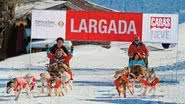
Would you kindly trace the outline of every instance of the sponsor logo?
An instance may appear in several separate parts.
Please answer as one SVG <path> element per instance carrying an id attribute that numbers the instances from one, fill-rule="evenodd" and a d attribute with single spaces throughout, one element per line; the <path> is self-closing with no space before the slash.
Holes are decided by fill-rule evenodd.
<path id="1" fill-rule="evenodd" d="M 151 30 L 153 28 L 168 29 L 171 29 L 171 17 L 151 17 L 150 20 L 150 26 Z"/>
<path id="2" fill-rule="evenodd" d="M 64 26 L 64 22 L 63 21 L 59 21 L 58 24 L 58 26 L 63 27 Z"/>
<path id="3" fill-rule="evenodd" d="M 151 31 L 150 29 L 151 35 L 151 39 L 154 40 L 158 40 L 163 41 L 168 40 L 172 38 L 170 34 L 171 32 L 170 33 L 171 27 L 171 17 L 151 17 L 150 20 L 150 27 Z"/>
<path id="4" fill-rule="evenodd" d="M 42 20 L 35 20 L 35 25 L 39 27 L 55 27 L 55 21 L 49 21 L 51 20 L 46 21 Z"/>

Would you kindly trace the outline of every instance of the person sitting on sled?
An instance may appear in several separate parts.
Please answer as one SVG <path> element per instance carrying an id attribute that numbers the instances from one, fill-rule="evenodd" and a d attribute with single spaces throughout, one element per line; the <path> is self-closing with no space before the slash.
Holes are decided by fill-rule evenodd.
<path id="1" fill-rule="evenodd" d="M 59 63 L 64 63 L 65 59 L 66 56 L 67 58 L 67 54 L 61 49 L 58 49 L 55 54 L 54 58 L 54 62 Z"/>
<path id="2" fill-rule="evenodd" d="M 71 48 L 71 52 L 69 52 L 63 44 L 64 43 L 64 39 L 60 37 L 58 38 L 57 38 L 56 42 L 57 40 L 57 44 L 56 44 L 53 46 L 48 50 L 47 51 L 47 55 L 50 60 L 50 64 L 52 64 L 52 61 L 51 61 L 53 58 L 55 54 L 58 49 L 62 49 L 65 54 L 66 54 L 65 59 L 63 63 L 67 65 L 69 68 L 69 61 L 71 60 L 73 52 L 73 48 L 74 49 L 72 45 Z"/>
<path id="3" fill-rule="evenodd" d="M 140 40 L 139 36 L 135 36 L 134 39 L 134 40 L 131 44 L 128 49 L 129 62 L 133 59 L 134 55 L 134 54 L 139 53 L 140 53 L 140 54 L 143 59 L 145 63 L 146 68 L 148 68 L 148 61 L 149 51 L 145 44 L 141 41 Z"/>
<path id="4" fill-rule="evenodd" d="M 73 76 L 72 78 L 73 74 L 71 70 L 64 62 L 65 62 L 65 57 L 68 55 L 66 54 L 65 53 L 62 49 L 58 49 L 55 54 L 54 60 L 53 58 L 54 63 L 57 63 L 62 64 L 63 67 L 67 73 L 71 76 L 71 81 L 73 78 Z"/>
<path id="5" fill-rule="evenodd" d="M 145 67 L 145 64 L 144 60 L 143 60 L 141 55 L 139 54 L 141 53 L 135 53 L 132 60 L 130 61 L 129 62 L 129 67 L 131 67 L 135 65 L 139 65 Z"/>

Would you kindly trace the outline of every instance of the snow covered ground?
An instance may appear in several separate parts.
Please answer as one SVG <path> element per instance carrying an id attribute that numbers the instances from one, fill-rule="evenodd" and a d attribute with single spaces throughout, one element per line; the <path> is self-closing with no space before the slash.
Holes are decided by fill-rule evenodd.
<path id="1" fill-rule="evenodd" d="M 162 104 L 167 103 L 171 104 L 178 103 L 185 103 L 185 99 L 184 95 L 185 91 L 185 58 L 184 54 L 185 50 L 185 42 L 183 42 L 185 38 L 185 23 L 179 26 L 179 30 L 180 36 L 179 35 L 178 56 L 178 62 L 176 65 L 176 54 L 177 48 L 167 49 L 169 50 L 163 50 L 159 45 L 147 43 L 148 47 L 150 48 L 149 67 L 153 67 L 157 72 L 161 80 L 159 87 L 155 95 L 149 94 L 146 96 L 140 96 L 141 93 L 139 87 L 136 91 L 135 96 L 131 96 L 128 92 L 128 98 L 120 98 L 117 94 L 113 84 L 113 75 L 115 70 L 125 67 L 128 63 L 127 50 L 129 43 L 121 43 L 113 42 L 111 48 L 109 49 L 102 48 L 101 46 L 89 45 L 76 46 L 74 52 L 74 56 L 71 62 L 71 66 L 75 74 L 73 90 L 68 93 L 63 97 L 57 97 L 53 96 L 51 97 L 47 97 L 46 94 L 42 95 L 39 88 L 33 93 L 33 98 L 30 98 L 25 95 L 21 96 L 17 102 L 13 100 L 15 96 L 5 94 L 5 90 L 6 84 L 10 77 L 22 76 L 28 73 L 35 75 L 39 79 L 38 75 L 46 70 L 44 67 L 44 65 L 49 62 L 46 56 L 46 52 L 35 53 L 30 55 L 23 55 L 11 58 L 5 60 L 0 62 L 0 104 L 49 104 L 63 103 L 64 104 L 107 104 L 111 103 L 118 104 L 133 104 L 131 103 L 140 104 Z M 177 70 L 178 78 L 179 83 L 172 83 L 175 79 L 176 70 Z M 28 67 L 33 68 L 29 70 Z"/>
<path id="2" fill-rule="evenodd" d="M 8 72 L 4 70 L 0 71 L 3 76 L 1 76 L 1 80 L 0 97 L 0 104 L 31 104 L 54 104 L 58 103 L 65 104 L 107 104 L 111 103 L 118 104 L 128 104 L 132 103 L 141 104 L 153 104 L 170 103 L 174 104 L 175 103 L 183 103 L 184 99 L 182 95 L 184 94 L 184 92 L 183 88 L 185 84 L 184 83 L 180 84 L 178 84 L 178 88 L 177 89 L 177 85 L 169 84 L 161 84 L 158 89 L 155 96 L 153 96 L 150 94 L 146 96 L 140 96 L 139 97 L 140 93 L 138 88 L 135 96 L 131 96 L 129 93 L 127 98 L 119 98 L 113 85 L 113 74 L 114 70 L 89 69 L 75 69 L 74 71 L 76 75 L 74 82 L 74 85 L 73 90 L 68 93 L 63 97 L 47 97 L 46 94 L 42 95 L 43 94 L 39 94 L 40 90 L 41 89 L 37 89 L 37 91 L 33 93 L 34 97 L 30 99 L 30 98 L 23 94 L 17 102 L 13 101 L 14 97 L 15 96 L 3 94 L 5 93 L 4 81 L 5 82 L 6 82 L 9 74 L 12 73 L 22 75 L 26 74 L 29 71 L 22 70 L 16 71 L 18 70 L 9 70 Z M 36 75 L 43 71 L 44 70 L 33 70 L 29 72 L 36 74 L 34 75 Z"/>

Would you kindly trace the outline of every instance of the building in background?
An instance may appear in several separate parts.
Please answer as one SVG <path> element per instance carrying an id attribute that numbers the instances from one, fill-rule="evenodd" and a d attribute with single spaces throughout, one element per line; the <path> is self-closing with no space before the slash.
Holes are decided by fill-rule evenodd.
<path id="1" fill-rule="evenodd" d="M 29 52 L 30 41 L 31 33 L 31 11 L 34 10 L 77 10 L 84 11 L 82 10 L 91 11 L 114 11 L 114 10 L 103 7 L 84 0 L 69 0 L 59 1 L 51 0 L 48 0 L 44 1 L 32 2 L 23 4 L 16 8 L 16 40 L 15 45 L 16 43 L 16 49 L 14 50 L 16 54 L 17 55 Z M 46 47 L 44 47 L 47 44 L 45 40 L 41 39 L 37 40 L 32 40 L 33 45 L 31 46 L 32 48 L 32 52 L 37 52 L 45 50 Z M 106 48 L 110 48 L 110 42 L 106 42 L 82 41 L 72 41 L 73 46 L 74 45 L 91 44 L 100 45 Z M 54 40 L 49 40 L 47 41 L 50 47 Z M 40 41 L 43 41 L 42 47 L 38 47 L 42 42 Z M 22 45 L 22 51 L 21 48 L 20 48 Z M 44 43 L 45 45 L 43 45 Z"/>

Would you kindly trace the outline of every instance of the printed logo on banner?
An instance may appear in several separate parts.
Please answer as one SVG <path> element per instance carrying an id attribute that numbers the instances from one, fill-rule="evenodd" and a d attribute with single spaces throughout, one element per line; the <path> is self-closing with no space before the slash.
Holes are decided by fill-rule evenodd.
<path id="1" fill-rule="evenodd" d="M 63 21 L 59 21 L 58 24 L 58 26 L 63 27 L 64 26 L 64 22 Z"/>
<path id="2" fill-rule="evenodd" d="M 54 39 L 58 37 L 63 37 L 65 40 L 66 27 L 65 29 L 66 25 L 65 27 L 66 19 L 66 11 L 61 11 L 55 10 L 57 11 L 49 10 L 33 10 L 32 13 L 32 25 L 31 34 L 32 32 L 31 38 L 36 39 Z M 52 17 L 51 15 L 52 13 Z"/>
<path id="3" fill-rule="evenodd" d="M 160 29 L 166 28 L 171 29 L 171 17 L 151 17 L 150 21 L 151 19 L 150 24 L 151 22 L 150 26 L 151 30 L 153 28 L 162 28 Z"/>
<path id="4" fill-rule="evenodd" d="M 162 41 L 169 40 L 171 37 L 170 38 L 171 34 L 170 36 L 171 26 L 171 17 L 150 17 L 150 28 L 151 36 L 152 40 L 164 40 Z"/>
<path id="5" fill-rule="evenodd" d="M 35 20 L 35 26 L 40 27 L 55 27 L 55 21 L 46 20 L 48 21 L 40 20 Z"/>

